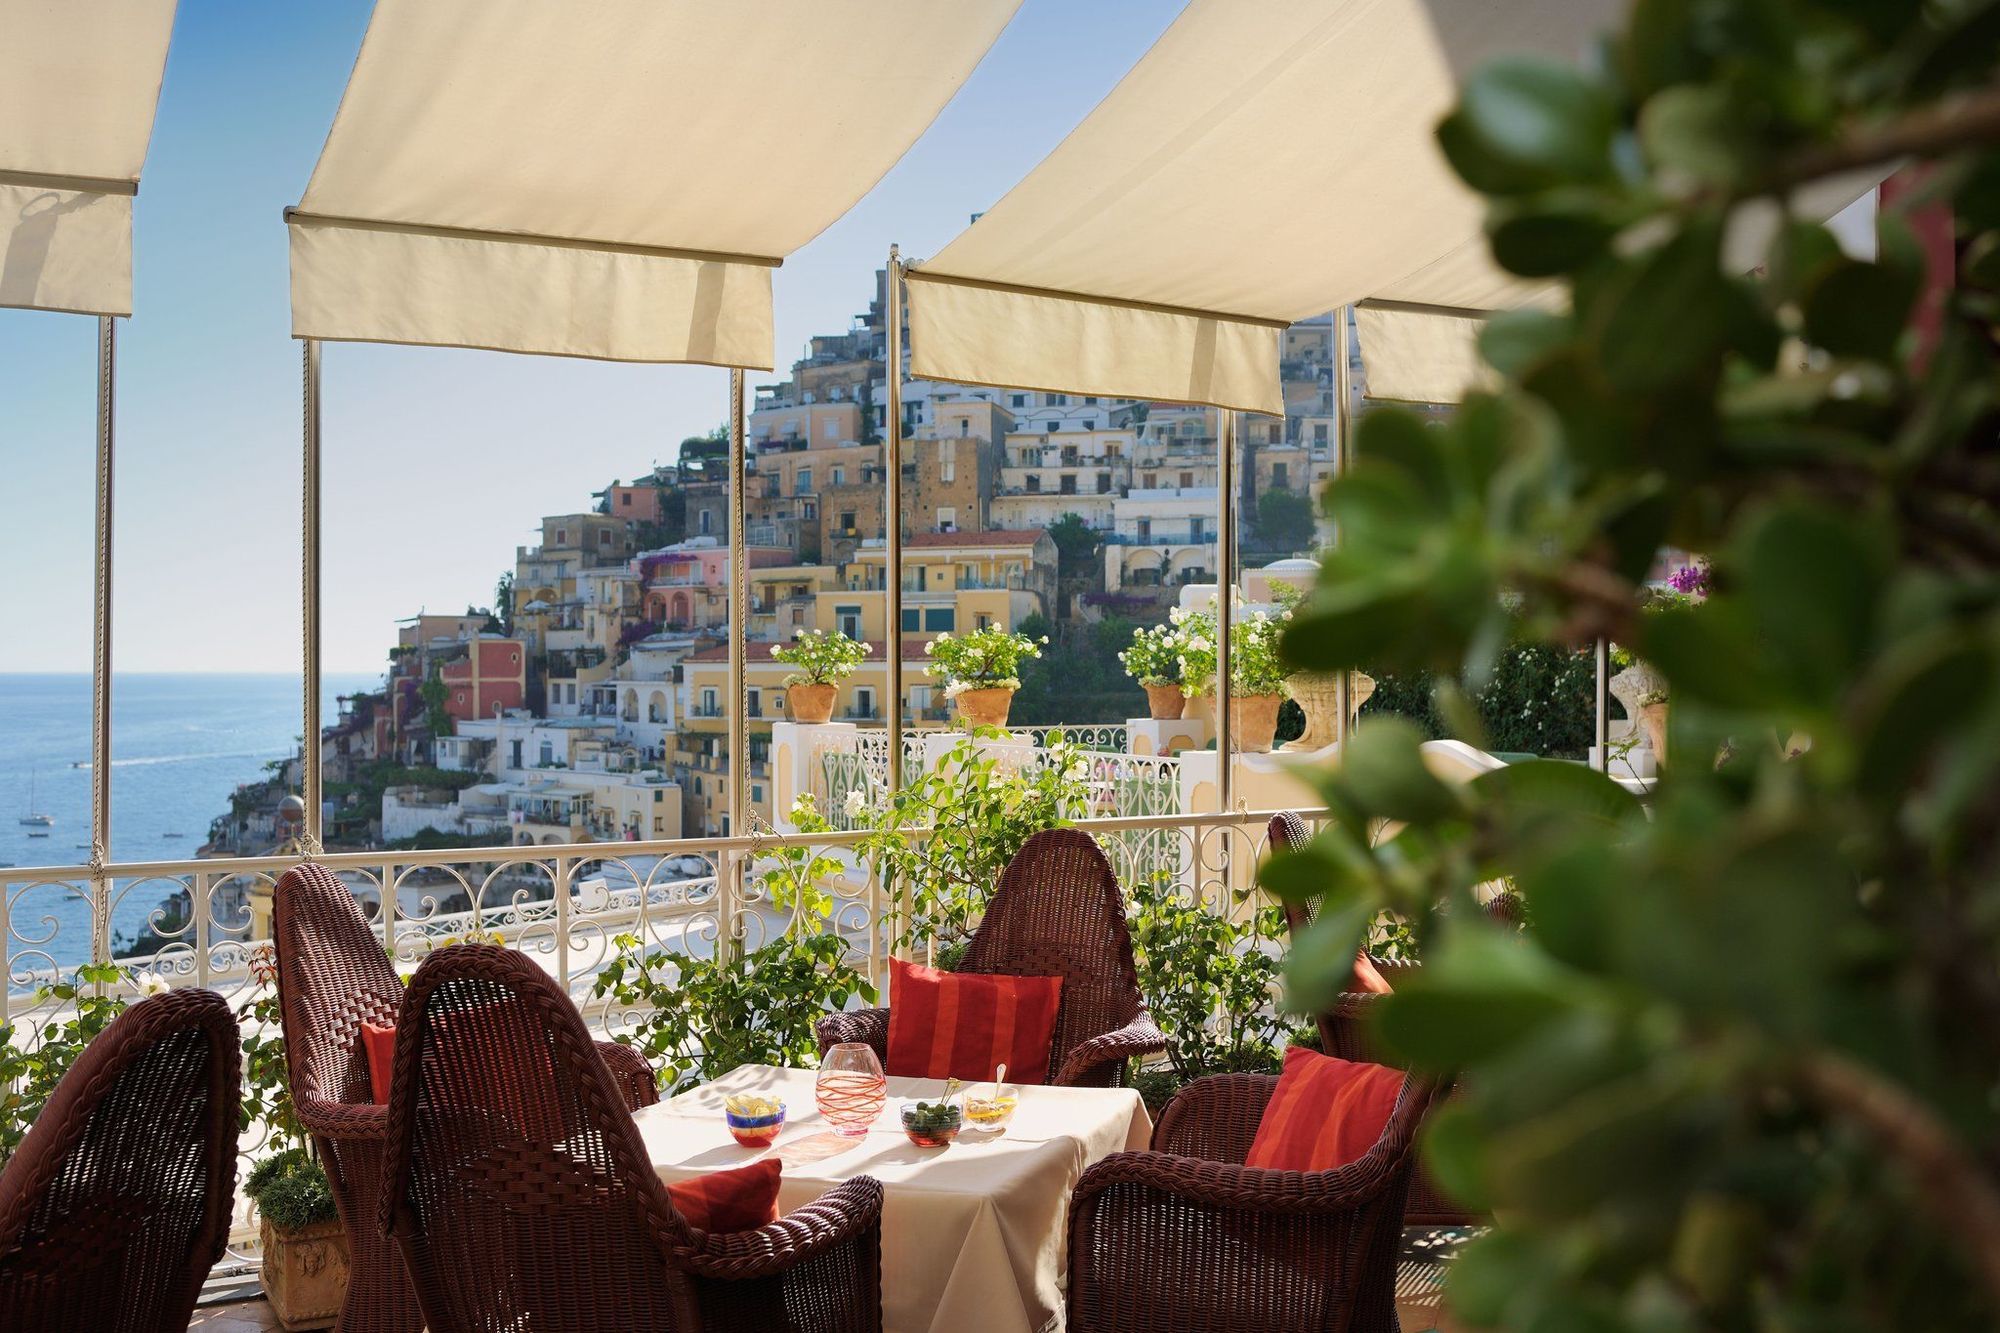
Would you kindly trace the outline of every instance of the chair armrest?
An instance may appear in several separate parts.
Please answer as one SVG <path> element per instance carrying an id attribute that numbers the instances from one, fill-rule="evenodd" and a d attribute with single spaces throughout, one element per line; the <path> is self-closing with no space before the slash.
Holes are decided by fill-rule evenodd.
<path id="1" fill-rule="evenodd" d="M 294 1111 L 301 1126 L 307 1133 L 336 1140 L 385 1140 L 388 1128 L 388 1108 L 385 1104 L 340 1102 L 308 1094 L 294 1098 Z"/>
<path id="2" fill-rule="evenodd" d="M 860 1042 L 869 1045 L 886 1066 L 889 1017 L 888 1008 L 872 1008 L 847 1011 L 826 1015 L 817 1021 L 815 1029 L 822 1057 L 833 1045 L 851 1042 Z"/>
<path id="3" fill-rule="evenodd" d="M 1199 1078 L 1181 1089 L 1161 1114 L 1152 1139 L 1153 1150 L 1186 1158 L 1239 1165 L 1245 1160 L 1266 1107 L 1278 1084 L 1276 1075 L 1226 1074 Z"/>
<path id="4" fill-rule="evenodd" d="M 658 1085 L 650 1064 L 640 1052 L 622 1042 L 612 1041 L 595 1042 L 597 1051 L 618 1084 L 628 1110 L 636 1110 L 656 1103 L 660 1100 Z"/>
<path id="5" fill-rule="evenodd" d="M 1053 1079 L 1054 1085 L 1075 1086 L 1095 1067 L 1108 1062 L 1124 1062 L 1134 1057 L 1157 1053 L 1166 1050 L 1166 1038 L 1146 1013 L 1142 1012 L 1123 1028 L 1088 1039 L 1071 1050 Z"/>
<path id="6" fill-rule="evenodd" d="M 1111 1154 L 1085 1171 L 1073 1193 L 1073 1207 L 1081 1217 L 1089 1201 L 1118 1185 L 1135 1185 L 1213 1210 L 1293 1214 L 1348 1212 L 1379 1197 L 1408 1161 L 1371 1156 L 1336 1170 L 1313 1172 L 1280 1171 L 1184 1157 L 1156 1151 Z"/>
<path id="7" fill-rule="evenodd" d="M 697 1244 L 675 1248 L 674 1256 L 687 1270 L 702 1277 L 723 1280 L 750 1280 L 778 1274 L 824 1251 L 856 1239 L 879 1227 L 883 1196 L 881 1183 L 864 1176 L 845 1182 L 807 1206 L 753 1231 L 730 1233 L 696 1233 Z"/>

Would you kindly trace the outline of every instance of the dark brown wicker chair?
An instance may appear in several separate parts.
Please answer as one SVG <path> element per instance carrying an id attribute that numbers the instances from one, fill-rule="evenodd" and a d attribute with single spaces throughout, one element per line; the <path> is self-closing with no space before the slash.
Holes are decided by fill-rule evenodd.
<path id="1" fill-rule="evenodd" d="M 1154 1333 L 1158 1330 L 1359 1333 L 1396 1333 L 1395 1276 L 1413 1142 L 1434 1095 L 1430 1083 L 1407 1077 L 1396 1110 L 1377 1145 L 1361 1160 L 1339 1170 L 1304 1173 L 1242 1166 L 1278 1078 L 1270 1075 L 1232 1074 L 1200 1078 L 1183 1089 L 1163 1113 L 1149 1152 L 1113 1154 L 1086 1170 L 1074 1191 L 1069 1228 L 1069 1333 Z"/>
<path id="2" fill-rule="evenodd" d="M 725 1234 L 696 1231 L 681 1217 L 653 1169 L 619 1087 L 572 1002 L 548 974 L 517 951 L 465 944 L 437 951 L 422 962 L 400 1008 L 379 1223 L 403 1254 L 429 1328 L 437 1333 L 499 1333 L 503 1330 L 739 1330 L 845 1333 L 880 1329 L 880 1184 L 866 1177 L 844 1183 L 806 1207 L 752 1232 Z"/>
<path id="3" fill-rule="evenodd" d="M 1317 1015 L 1322 1050 L 1343 1059 L 1400 1066 L 1400 1061 L 1369 1038 L 1368 1011 L 1381 997 L 1372 993 L 1348 992 L 1338 997 L 1332 1008 Z M 1405 1219 L 1410 1226 L 1439 1227 L 1481 1226 L 1491 1223 L 1487 1215 L 1469 1211 L 1446 1196 L 1419 1164 L 1410 1189 Z M 1297 814 L 1285 812 L 1271 818 L 1267 830 L 1271 852 L 1301 850 L 1310 839 L 1311 832 Z M 1501 892 L 1485 905 L 1489 918 L 1513 925 L 1524 915 L 1520 898 L 1511 892 Z M 1372 958 L 1373 964 L 1392 987 L 1419 967 L 1420 963 Z M 1317 904 L 1286 904 L 1284 908 L 1289 930 L 1294 936 L 1314 919 Z"/>
<path id="4" fill-rule="evenodd" d="M 0 1178 L 0 1328 L 10 1333 L 63 1333 L 114 1328 L 125 1333 L 178 1333 L 187 1327 L 203 1282 L 223 1252 L 234 1198 L 240 1091 L 240 1034 L 226 1003 L 211 991 L 187 989 L 139 1001 L 99 1033 L 60 1082 Z"/>
<path id="5" fill-rule="evenodd" d="M 275 885 L 273 925 L 290 1082 L 299 1122 L 312 1135 L 329 1177 L 350 1247 L 350 1279 L 337 1327 L 341 1333 L 418 1333 L 423 1322 L 409 1279 L 394 1249 L 376 1229 L 381 1147 L 387 1126 L 386 1107 L 374 1103 L 361 1032 L 362 1023 L 394 1024 L 404 988 L 351 892 L 321 866 L 307 862 L 286 872 Z M 645 1059 L 627 1046 L 605 1042 L 603 1053 L 631 1107 L 658 1101 L 657 1088 Z"/>
<path id="6" fill-rule="evenodd" d="M 1066 1086 L 1119 1086 L 1130 1058 L 1165 1050 L 1165 1038 L 1150 1018 L 1138 986 L 1121 887 L 1095 839 L 1079 829 L 1055 829 L 1031 835 L 1007 866 L 959 968 L 966 973 L 1065 977 L 1046 1081 Z M 873 1008 L 828 1015 L 816 1024 L 821 1054 L 840 1042 L 866 1042 L 886 1063 L 889 1009 Z"/>

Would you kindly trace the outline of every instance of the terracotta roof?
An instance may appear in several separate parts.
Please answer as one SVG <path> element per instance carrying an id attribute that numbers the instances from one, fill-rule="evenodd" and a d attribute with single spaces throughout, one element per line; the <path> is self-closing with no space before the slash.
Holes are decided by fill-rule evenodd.
<path id="1" fill-rule="evenodd" d="M 1047 533 L 1045 528 L 1025 530 L 991 530 L 978 532 L 916 533 L 904 539 L 905 547 L 916 548 L 1006 546 L 1032 546 Z"/>
<path id="2" fill-rule="evenodd" d="M 752 641 L 746 647 L 746 665 L 772 664 L 770 649 L 779 645 L 769 641 Z M 728 645 L 701 650 L 686 657 L 683 661 L 695 663 L 727 663 L 729 656 Z M 919 638 L 905 638 L 902 645 L 904 662 L 925 661 L 924 647 L 929 641 L 929 635 Z M 886 661 L 886 644 L 871 641 L 865 661 L 876 662 Z"/>

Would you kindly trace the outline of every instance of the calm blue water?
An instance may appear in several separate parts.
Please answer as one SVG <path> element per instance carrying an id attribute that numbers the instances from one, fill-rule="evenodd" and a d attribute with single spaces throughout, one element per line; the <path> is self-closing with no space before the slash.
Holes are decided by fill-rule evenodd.
<path id="1" fill-rule="evenodd" d="M 112 857 L 120 862 L 192 858 L 236 785 L 262 777 L 266 763 L 294 752 L 300 730 L 298 680 L 285 675 L 119 675 L 113 693 Z M 87 675 L 0 674 L 0 861 L 22 866 L 82 864 L 89 859 L 92 774 L 72 764 L 90 758 L 91 683 Z M 16 890 L 7 953 L 43 950 L 65 969 L 89 957 L 89 912 L 82 899 L 50 889 Z M 113 911 L 113 935 L 132 935 L 165 894 L 143 886 L 125 894 Z M 371 677 L 342 675 L 324 678 L 323 716 L 335 717 L 335 696 L 374 684 Z M 31 777 L 35 808 L 56 818 L 46 838 L 31 838 L 19 819 L 28 809 Z"/>

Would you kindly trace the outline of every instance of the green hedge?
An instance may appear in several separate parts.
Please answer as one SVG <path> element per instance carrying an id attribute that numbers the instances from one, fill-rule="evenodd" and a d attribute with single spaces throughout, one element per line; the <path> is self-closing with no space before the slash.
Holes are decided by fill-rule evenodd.
<path id="1" fill-rule="evenodd" d="M 1544 645 L 1518 644 L 1502 652 L 1490 684 L 1472 696 L 1486 735 L 1479 742 L 1487 751 L 1529 753 L 1549 757 L 1584 759 L 1593 740 L 1595 671 L 1591 653 L 1574 653 Z M 1400 715 L 1415 723 L 1429 738 L 1442 739 L 1450 735 L 1434 705 L 1435 676 L 1423 673 L 1401 675 L 1370 671 L 1377 687 L 1362 709 L 1362 714 Z M 1612 717 L 1623 718 L 1622 709 L 1613 701 Z"/>

